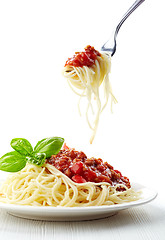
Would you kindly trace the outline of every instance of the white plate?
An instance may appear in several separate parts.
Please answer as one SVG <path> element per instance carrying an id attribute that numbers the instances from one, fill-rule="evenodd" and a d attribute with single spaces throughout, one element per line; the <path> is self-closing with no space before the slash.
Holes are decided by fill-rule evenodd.
<path id="1" fill-rule="evenodd" d="M 139 184 L 132 184 L 132 186 L 136 191 L 141 190 L 142 192 L 142 198 L 139 200 L 127 203 L 112 205 L 108 206 L 104 206 L 82 207 L 47 207 L 25 206 L 10 204 L 0 203 L 0 208 L 4 209 L 6 211 L 10 214 L 15 216 L 30 219 L 40 220 L 53 221 L 72 221 L 89 220 L 102 218 L 111 216 L 122 210 L 123 210 L 144 204 L 149 202 L 156 198 L 157 194 L 157 192 L 141 185 Z"/>

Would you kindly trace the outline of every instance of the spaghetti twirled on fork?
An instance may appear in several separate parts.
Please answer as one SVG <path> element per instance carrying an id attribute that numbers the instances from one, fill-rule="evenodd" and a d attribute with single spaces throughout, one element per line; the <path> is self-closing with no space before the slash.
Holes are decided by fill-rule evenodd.
<path id="1" fill-rule="evenodd" d="M 63 74 L 68 80 L 69 85 L 74 92 L 81 97 L 86 97 L 88 101 L 86 112 L 86 118 L 89 126 L 93 132 L 90 141 L 91 144 L 94 139 L 97 129 L 101 112 L 103 111 L 106 106 L 108 102 L 109 96 L 111 96 L 111 111 L 112 109 L 112 104 L 117 102 L 117 101 L 113 94 L 111 85 L 109 79 L 109 75 L 111 67 L 111 57 L 104 53 L 100 53 L 91 46 L 87 46 L 84 52 L 79 52 L 67 61 L 63 70 Z M 94 105 L 96 108 L 96 112 L 94 115 L 94 122 L 91 122 L 89 118 L 89 109 L 94 114 Z M 104 94 L 105 99 L 102 100 L 100 96 L 100 85 L 103 84 L 103 88 Z"/>

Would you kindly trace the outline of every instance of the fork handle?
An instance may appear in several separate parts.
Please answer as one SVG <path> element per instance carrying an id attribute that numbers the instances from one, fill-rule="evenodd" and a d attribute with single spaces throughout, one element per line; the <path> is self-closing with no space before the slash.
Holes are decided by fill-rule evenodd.
<path id="1" fill-rule="evenodd" d="M 108 47 L 108 46 L 110 42 L 110 40 L 109 40 L 103 45 L 101 50 L 104 51 L 109 51 L 111 52 L 111 56 L 113 56 L 116 51 L 116 38 L 118 33 L 120 29 L 120 28 L 125 21 L 136 8 L 142 4 L 145 0 L 136 0 L 134 3 L 123 16 L 121 20 L 117 26 L 115 30 L 114 37 L 114 46 L 111 48 Z"/>
<path id="2" fill-rule="evenodd" d="M 117 26 L 116 29 L 114 38 L 115 37 L 116 37 L 118 33 L 120 28 L 125 21 L 136 8 L 142 4 L 145 0 L 136 0 L 133 5 L 129 8 L 127 12 L 125 13 L 120 22 Z"/>

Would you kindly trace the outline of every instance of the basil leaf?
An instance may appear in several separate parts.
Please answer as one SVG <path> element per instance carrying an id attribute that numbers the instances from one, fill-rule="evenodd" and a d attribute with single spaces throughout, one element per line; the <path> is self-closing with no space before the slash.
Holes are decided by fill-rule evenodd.
<path id="1" fill-rule="evenodd" d="M 28 155 L 26 158 L 28 162 L 34 164 L 38 166 L 41 166 L 45 163 L 46 155 L 45 153 L 33 153 L 35 154 L 31 154 L 33 155 L 28 157 Z"/>
<path id="2" fill-rule="evenodd" d="M 19 152 L 14 151 L 12 152 L 10 152 L 4 155 L 0 158 L 0 170 L 8 172 L 17 172 L 24 168 L 26 164 L 26 160 L 25 157 L 18 153 Z"/>
<path id="3" fill-rule="evenodd" d="M 33 152 L 33 149 L 29 141 L 23 138 L 14 138 L 13 140 L 12 138 L 11 144 L 10 142 L 12 148 L 21 154 L 21 155 L 28 156 Z"/>
<path id="4" fill-rule="evenodd" d="M 56 137 L 52 137 L 50 138 L 46 138 L 38 142 L 35 147 L 34 150 L 35 153 L 44 153 L 46 154 L 46 158 L 48 158 L 55 154 L 57 154 L 60 150 L 64 142 L 64 138 Z"/>

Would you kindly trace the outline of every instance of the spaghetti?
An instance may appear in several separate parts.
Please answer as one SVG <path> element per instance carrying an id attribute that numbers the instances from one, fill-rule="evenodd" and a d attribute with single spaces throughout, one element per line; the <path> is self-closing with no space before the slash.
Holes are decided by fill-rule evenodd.
<path id="1" fill-rule="evenodd" d="M 90 141 L 92 143 L 96 134 L 97 129 L 101 112 L 103 111 L 107 104 L 110 96 L 111 96 L 111 112 L 112 110 L 112 104 L 117 102 L 117 101 L 113 94 L 111 85 L 109 79 L 109 75 L 111 67 L 111 57 L 104 53 L 100 53 L 90 46 L 85 47 L 85 52 L 76 53 L 73 58 L 69 58 L 64 67 L 63 72 L 64 77 L 66 77 L 71 88 L 76 94 L 80 96 L 80 98 L 85 97 L 87 98 L 88 102 L 86 110 L 86 118 L 89 126 L 92 130 L 92 135 Z M 103 90 L 105 99 L 104 100 L 104 104 L 101 99 L 100 94 L 100 86 L 103 82 Z M 91 121 L 89 117 L 90 114 L 89 109 L 94 115 L 94 121 Z M 79 111 L 80 111 L 79 103 L 78 105 Z M 94 108 L 96 108 L 95 114 L 94 112 Z"/>
<path id="2" fill-rule="evenodd" d="M 0 201 L 6 203 L 22 205 L 40 206 L 67 207 L 79 207 L 96 206 L 117 204 L 134 201 L 139 199 L 139 193 L 135 192 L 132 188 L 128 188 L 123 184 L 117 184 L 116 186 L 112 186 L 106 182 L 97 183 L 91 182 L 80 183 L 76 183 L 60 171 L 53 166 L 49 164 L 45 164 L 41 167 L 37 166 L 33 164 L 27 164 L 26 167 L 19 172 L 10 174 L 7 179 L 1 187 L 0 192 Z M 124 188 L 124 191 L 117 191 L 120 187 Z"/>

